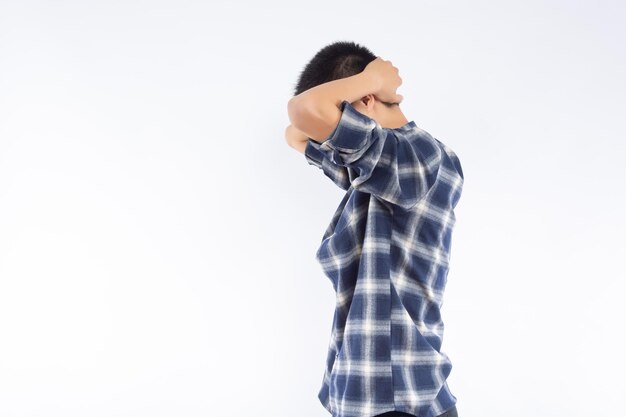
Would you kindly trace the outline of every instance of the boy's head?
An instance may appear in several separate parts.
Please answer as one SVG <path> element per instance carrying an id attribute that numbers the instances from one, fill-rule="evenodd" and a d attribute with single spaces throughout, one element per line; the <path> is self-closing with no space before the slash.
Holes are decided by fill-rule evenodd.
<path id="1" fill-rule="evenodd" d="M 331 81 L 348 77 L 362 72 L 368 64 L 377 57 L 367 48 L 353 42 L 347 41 L 338 41 L 324 47 L 316 53 L 301 72 L 294 90 L 294 96 L 318 85 Z M 383 104 L 387 109 L 398 108 L 398 103 L 389 103 L 378 100 L 378 102 Z"/>

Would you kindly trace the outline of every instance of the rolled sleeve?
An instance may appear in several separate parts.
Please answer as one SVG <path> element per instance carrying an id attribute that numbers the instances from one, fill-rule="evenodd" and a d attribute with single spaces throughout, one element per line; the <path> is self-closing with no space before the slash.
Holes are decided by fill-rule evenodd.
<path id="1" fill-rule="evenodd" d="M 342 113 L 339 122 L 331 134 L 320 145 L 320 150 L 326 153 L 334 163 L 345 166 L 357 159 L 370 147 L 371 143 L 378 136 L 383 133 L 379 124 L 374 120 L 356 110 L 349 101 L 343 100 L 339 108 Z"/>
<path id="2" fill-rule="evenodd" d="M 382 128 L 378 122 L 355 109 L 348 100 L 343 100 L 340 107 L 342 114 L 338 123 L 327 139 L 320 143 L 310 140 L 307 147 L 312 160 L 317 161 L 322 165 L 331 163 L 335 166 L 343 167 L 348 170 L 348 183 L 359 191 L 369 193 L 380 199 L 407 209 L 413 207 L 435 183 L 441 161 L 441 150 L 425 132 L 421 130 L 414 135 L 396 135 L 393 129 Z"/>
<path id="3" fill-rule="evenodd" d="M 326 153 L 325 154 L 320 148 L 321 144 L 309 138 L 305 148 L 304 155 L 308 163 L 318 168 L 338 186 L 344 190 L 348 190 L 350 186 L 350 176 L 348 170 L 345 166 L 338 165 L 329 159 Z"/>

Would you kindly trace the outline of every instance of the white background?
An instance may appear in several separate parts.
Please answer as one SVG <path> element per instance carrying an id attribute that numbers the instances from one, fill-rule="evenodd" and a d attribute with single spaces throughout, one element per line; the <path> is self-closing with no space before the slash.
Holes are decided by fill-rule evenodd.
<path id="1" fill-rule="evenodd" d="M 622 414 L 624 362 L 625 194 L 624 179 L 626 82 L 625 29 L 626 5 L 618 1 L 231 2 L 167 1 L 1 1 L 0 6 L 0 417 L 45 416 L 217 416 L 328 417 L 318 400 L 332 321 L 335 293 L 313 256 L 343 192 L 285 143 L 286 106 L 300 71 L 317 50 L 340 39 L 358 42 L 401 69 L 404 116 L 450 146 L 461 158 L 466 184 L 458 207 L 443 315 L 447 327 L 442 348 L 454 362 L 449 382 L 460 416 L 588 416 Z"/>

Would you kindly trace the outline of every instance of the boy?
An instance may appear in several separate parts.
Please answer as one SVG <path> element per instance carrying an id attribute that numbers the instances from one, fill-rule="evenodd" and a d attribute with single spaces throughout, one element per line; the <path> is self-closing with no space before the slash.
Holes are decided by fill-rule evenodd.
<path id="1" fill-rule="evenodd" d="M 447 146 L 405 117 L 398 106 L 403 97 L 395 92 L 402 82 L 397 68 L 360 45 L 350 42 L 336 42 L 319 51 L 302 72 L 294 96 L 288 103 L 289 125 L 285 132 L 287 143 L 304 155 L 309 164 L 314 165 L 346 192 L 324 234 L 315 256 L 336 291 L 336 306 L 323 381 L 317 398 L 334 417 L 410 416 L 427 417 L 457 417 L 456 398 L 449 389 L 446 380 L 453 368 L 450 359 L 441 349 L 444 326 L 440 313 L 449 267 L 452 230 L 455 222 L 454 208 L 460 199 L 463 183 L 463 172 L 457 155 Z"/>

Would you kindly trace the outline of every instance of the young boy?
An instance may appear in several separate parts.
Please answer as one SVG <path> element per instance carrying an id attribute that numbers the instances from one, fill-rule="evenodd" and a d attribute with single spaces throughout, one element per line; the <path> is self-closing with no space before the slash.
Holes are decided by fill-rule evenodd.
<path id="1" fill-rule="evenodd" d="M 397 68 L 360 45 L 350 42 L 336 42 L 319 51 L 301 73 L 294 96 L 288 103 L 289 125 L 285 132 L 287 143 L 304 155 L 309 164 L 314 165 L 346 192 L 322 238 L 316 257 L 336 291 L 336 305 L 323 382 L 317 398 L 334 417 L 410 416 L 427 417 L 457 417 L 456 400 L 446 381 L 452 369 L 451 359 L 441 350 L 444 326 L 440 313 L 450 262 L 451 237 L 455 221 L 454 208 L 460 199 L 463 183 L 463 172 L 457 155 L 447 146 L 405 117 L 398 106 L 403 97 L 395 92 L 402 82 Z"/>

